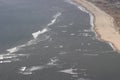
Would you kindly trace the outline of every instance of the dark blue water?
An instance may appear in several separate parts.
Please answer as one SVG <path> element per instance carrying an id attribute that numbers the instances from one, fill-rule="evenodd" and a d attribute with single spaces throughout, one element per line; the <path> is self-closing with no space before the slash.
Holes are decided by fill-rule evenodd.
<path id="1" fill-rule="evenodd" d="M 102 42 L 96 39 L 96 35 L 92 29 L 91 30 L 92 27 L 90 23 L 90 18 L 89 14 L 82 11 L 76 6 L 71 4 L 67 1 L 61 0 L 0 0 L 0 56 L 0 80 L 120 80 L 120 54 L 113 50 L 111 46 L 108 43 Z M 37 37 L 34 36 L 37 35 Z M 38 33 L 39 35 L 36 34 Z"/>

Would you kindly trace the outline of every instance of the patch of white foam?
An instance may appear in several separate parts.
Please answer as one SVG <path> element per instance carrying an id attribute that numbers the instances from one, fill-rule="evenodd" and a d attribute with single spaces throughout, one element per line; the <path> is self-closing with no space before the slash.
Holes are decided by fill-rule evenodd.
<path id="1" fill-rule="evenodd" d="M 25 66 L 26 67 L 22 67 L 18 70 L 22 71 L 25 71 L 27 67 Z"/>
<path id="2" fill-rule="evenodd" d="M 75 34 L 76 33 L 71 33 L 70 36 L 74 36 Z"/>
<path id="3" fill-rule="evenodd" d="M 59 12 L 53 16 L 53 20 L 47 25 L 48 27 L 52 25 L 56 22 L 58 17 L 62 15 L 63 14 Z"/>
<path id="4" fill-rule="evenodd" d="M 64 33 L 68 32 L 64 30 L 60 32 L 62 32 Z"/>
<path id="5" fill-rule="evenodd" d="M 79 80 L 91 80 L 87 78 L 78 78 L 80 79 L 76 79 Z"/>
<path id="6" fill-rule="evenodd" d="M 85 53 L 82 55 L 89 56 L 99 56 L 99 54 L 93 54 Z"/>
<path id="7" fill-rule="evenodd" d="M 111 47 L 112 47 L 113 51 L 116 51 L 116 49 L 113 45 L 112 43 L 108 42 Z"/>
<path id="8" fill-rule="evenodd" d="M 65 25 L 63 26 L 57 26 L 63 28 L 67 28 L 69 26 Z"/>
<path id="9" fill-rule="evenodd" d="M 64 46 L 63 45 L 59 45 L 59 48 L 63 48 Z"/>
<path id="10" fill-rule="evenodd" d="M 0 61 L 0 63 L 11 63 L 13 61 L 9 60 L 4 60 L 6 61 Z"/>
<path id="11" fill-rule="evenodd" d="M 18 56 L 16 55 L 6 55 L 2 54 L 1 56 L 0 54 L 0 60 L 8 59 L 15 58 Z"/>
<path id="12" fill-rule="evenodd" d="M 79 74 L 75 71 L 77 71 L 77 69 L 69 68 L 71 69 L 67 69 L 59 71 L 60 72 L 69 74 L 74 75 L 75 74 Z"/>
<path id="13" fill-rule="evenodd" d="M 50 59 L 49 63 L 47 63 L 47 65 L 52 66 L 54 66 L 58 64 L 56 63 L 60 60 L 58 58 L 54 57 Z"/>
<path id="14" fill-rule="evenodd" d="M 77 49 L 74 51 L 80 52 L 83 50 L 81 49 Z"/>
<path id="15" fill-rule="evenodd" d="M 44 66 L 31 66 L 33 67 L 26 69 L 29 71 L 33 71 L 40 70 L 44 68 Z"/>
<path id="16" fill-rule="evenodd" d="M 100 53 L 108 53 L 109 54 L 115 52 L 113 50 L 111 51 L 103 51 Z"/>
<path id="17" fill-rule="evenodd" d="M 84 32 L 90 32 L 92 31 L 88 29 L 84 29 Z"/>
<path id="18" fill-rule="evenodd" d="M 80 6 L 80 5 L 76 3 L 71 0 L 65 0 L 65 2 L 67 2 L 78 7 L 78 8 L 84 12 L 89 13 L 85 8 Z"/>
<path id="19" fill-rule="evenodd" d="M 72 26 L 74 23 L 73 22 L 68 25 Z"/>
<path id="20" fill-rule="evenodd" d="M 17 47 L 13 47 L 15 48 L 8 49 L 6 50 L 10 53 L 14 53 L 18 51 L 20 49 Z"/>
<path id="21" fill-rule="evenodd" d="M 34 71 L 41 70 L 45 68 L 44 66 L 35 66 L 29 67 L 23 66 L 25 67 L 21 67 L 19 70 L 19 74 L 20 73 L 24 75 L 28 75 L 33 74 Z"/>
<path id="22" fill-rule="evenodd" d="M 41 34 L 43 34 L 47 32 L 48 30 L 49 29 L 45 28 L 43 30 L 32 33 L 33 38 L 35 39 Z"/>
<path id="23" fill-rule="evenodd" d="M 92 45 L 90 44 L 92 43 L 87 43 L 88 46 Z"/>
<path id="24" fill-rule="evenodd" d="M 16 52 L 22 49 L 22 47 L 25 47 L 25 45 L 19 45 L 21 46 L 17 46 L 6 50 L 8 53 L 7 54 L 15 53 Z"/>
<path id="25" fill-rule="evenodd" d="M 9 54 L 14 53 L 22 49 L 22 47 L 23 47 L 27 46 L 24 44 L 22 45 L 20 45 L 6 50 L 8 53 Z"/>
<path id="26" fill-rule="evenodd" d="M 27 57 L 29 55 L 23 54 L 0 54 L 0 63 L 8 63 L 12 62 L 19 61 L 19 57 Z"/>
<path id="27" fill-rule="evenodd" d="M 63 51 L 62 51 L 57 54 L 63 55 L 68 53 L 64 51 Z"/>
<path id="28" fill-rule="evenodd" d="M 78 36 L 90 37 L 93 36 L 88 33 L 79 33 Z"/>
<path id="29" fill-rule="evenodd" d="M 44 46 L 44 48 L 48 48 L 50 46 Z"/>
<path id="30" fill-rule="evenodd" d="M 12 62 L 19 61 L 19 59 L 11 59 L 9 60 L 0 60 L 0 63 L 11 63 Z"/>
<path id="31" fill-rule="evenodd" d="M 82 71 L 86 71 L 88 69 L 81 68 L 83 69 L 79 69 Z"/>

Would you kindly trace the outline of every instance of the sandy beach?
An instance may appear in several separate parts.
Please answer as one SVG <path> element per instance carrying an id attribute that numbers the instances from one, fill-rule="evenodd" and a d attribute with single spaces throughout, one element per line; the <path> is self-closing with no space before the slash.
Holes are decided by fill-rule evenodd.
<path id="1" fill-rule="evenodd" d="M 98 38 L 103 41 L 110 43 L 111 43 L 116 51 L 120 52 L 120 34 L 116 29 L 114 24 L 114 20 L 113 17 L 112 17 L 99 8 L 95 6 L 95 5 L 90 2 L 89 2 L 86 0 L 73 0 L 76 2 L 87 9 L 89 11 L 94 15 L 94 23 L 95 27 L 94 28 L 97 34 L 98 34 Z"/>

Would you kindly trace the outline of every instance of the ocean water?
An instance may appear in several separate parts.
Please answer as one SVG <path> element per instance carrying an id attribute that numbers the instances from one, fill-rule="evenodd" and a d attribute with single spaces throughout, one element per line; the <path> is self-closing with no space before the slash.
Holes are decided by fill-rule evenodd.
<path id="1" fill-rule="evenodd" d="M 104 42 L 97 40 L 97 35 L 94 31 L 93 18 L 92 14 L 87 11 L 83 8 L 69 0 L 0 0 L 0 80 L 120 80 L 120 54 L 115 51 L 109 43 Z"/>

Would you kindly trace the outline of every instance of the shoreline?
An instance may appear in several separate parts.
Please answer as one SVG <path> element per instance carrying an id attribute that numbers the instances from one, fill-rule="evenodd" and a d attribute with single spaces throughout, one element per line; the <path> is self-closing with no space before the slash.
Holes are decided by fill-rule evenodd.
<path id="1" fill-rule="evenodd" d="M 92 14 L 94 18 L 93 22 L 94 26 L 93 25 L 95 33 L 97 33 L 97 38 L 101 41 L 103 41 L 109 43 L 109 44 L 113 49 L 113 50 L 118 52 L 119 54 L 120 52 L 120 35 L 118 31 L 116 30 L 116 26 L 115 26 L 113 17 L 106 13 L 102 10 L 96 6 L 92 3 L 86 0 L 73 0 L 74 2 L 80 4 L 80 6 L 84 7 L 84 8 Z"/>

